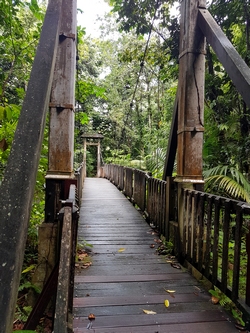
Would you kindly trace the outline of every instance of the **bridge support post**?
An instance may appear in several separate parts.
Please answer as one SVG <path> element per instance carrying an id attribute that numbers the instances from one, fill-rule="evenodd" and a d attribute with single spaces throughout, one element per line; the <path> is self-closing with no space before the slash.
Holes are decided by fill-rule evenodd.
<path id="1" fill-rule="evenodd" d="M 69 187 L 66 183 L 73 181 L 74 177 L 73 155 L 74 149 L 74 117 L 75 95 L 76 50 L 76 0 L 62 0 L 62 16 L 59 34 L 59 43 L 58 47 L 52 86 L 50 104 L 49 139 L 49 164 L 46 179 L 45 222 L 55 222 L 56 213 L 60 210 L 60 203 L 58 200 L 67 198 L 68 193 L 65 193 Z"/>
<path id="2" fill-rule="evenodd" d="M 177 176 L 175 180 L 178 185 L 178 216 L 180 235 L 181 241 L 183 233 L 183 204 L 181 192 L 183 187 L 189 187 L 199 189 L 203 187 L 202 166 L 203 132 L 204 132 L 204 96 L 205 62 L 205 39 L 203 34 L 197 24 L 198 12 L 199 8 L 205 8 L 206 0 L 184 0 L 181 4 L 180 39 L 179 70 L 179 82 L 178 91 L 179 95 L 178 104 L 177 146 Z"/>
<path id="3" fill-rule="evenodd" d="M 87 172 L 87 146 L 96 146 L 97 148 L 97 170 L 96 175 L 97 177 L 101 177 L 102 176 L 101 163 L 101 141 L 104 137 L 100 134 L 84 134 L 82 135 L 83 141 L 83 149 L 84 147 L 83 156 L 83 163 L 85 167 L 84 170 L 84 174 L 85 172 L 84 178 L 86 178 Z"/>
<path id="4" fill-rule="evenodd" d="M 46 178 L 45 213 L 45 222 L 42 227 L 43 233 L 48 236 L 48 242 L 50 241 L 51 225 L 58 229 L 55 241 L 50 245 L 54 247 L 49 250 L 56 255 L 48 259 L 47 265 L 52 269 L 56 264 L 58 260 L 58 248 L 60 241 L 60 224 L 58 221 L 58 214 L 62 206 L 62 201 L 68 199 L 69 188 L 72 183 L 76 184 L 76 180 L 74 174 L 73 158 L 74 148 L 74 117 L 75 95 L 76 50 L 76 19 L 77 5 L 76 0 L 62 0 L 62 8 L 60 24 L 58 35 L 59 42 L 57 47 L 49 107 L 49 163 Z M 34 279 L 38 279 L 37 275 L 44 275 L 44 285 L 46 281 L 46 268 L 44 264 L 45 272 L 40 271 L 36 273 Z M 46 243 L 45 239 L 39 238 L 39 242 Z M 38 254 L 42 259 L 44 249 Z"/>
<path id="5" fill-rule="evenodd" d="M 87 174 L 87 167 L 86 163 L 87 159 L 87 138 L 84 138 L 83 144 L 84 148 L 83 155 L 83 163 L 85 167 L 84 170 L 84 178 L 86 178 Z"/>

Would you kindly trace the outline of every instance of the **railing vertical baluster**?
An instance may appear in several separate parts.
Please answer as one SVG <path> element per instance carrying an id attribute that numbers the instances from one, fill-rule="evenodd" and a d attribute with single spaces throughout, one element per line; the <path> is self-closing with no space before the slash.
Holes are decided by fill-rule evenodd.
<path id="1" fill-rule="evenodd" d="M 218 277 L 218 253 L 219 233 L 219 227 L 220 207 L 220 200 L 219 198 L 215 198 L 215 203 L 214 222 L 214 226 L 213 245 L 213 255 L 212 274 L 212 282 L 215 286 L 216 285 Z"/>
<path id="2" fill-rule="evenodd" d="M 212 207 L 213 205 L 212 196 L 208 196 L 207 203 L 207 217 L 206 236 L 206 246 L 204 262 L 205 266 L 204 273 L 207 278 L 209 277 L 210 271 L 210 259 L 211 243 L 211 236 L 212 218 Z"/>
<path id="3" fill-rule="evenodd" d="M 148 180 L 148 186 L 147 203 L 147 209 L 148 217 L 149 221 L 151 221 L 152 213 L 152 177 L 149 177 Z"/>
<path id="4" fill-rule="evenodd" d="M 241 237 L 242 231 L 241 233 L 242 227 L 242 218 L 243 216 L 242 211 L 241 204 L 238 204 L 236 208 L 236 221 L 235 232 L 234 253 L 234 259 L 233 274 L 232 295 L 232 299 L 234 302 L 237 301 L 239 292 L 239 281 L 240 265 L 241 245 Z"/>
<path id="5" fill-rule="evenodd" d="M 197 262 L 198 240 L 198 213 L 197 215 L 198 207 L 198 199 L 199 195 L 196 191 L 194 194 L 193 207 L 193 251 L 192 262 L 196 264 Z"/>
<path id="6" fill-rule="evenodd" d="M 226 200 L 224 204 L 224 212 L 223 231 L 223 242 L 222 259 L 223 257 L 222 266 L 221 284 L 221 288 L 222 292 L 226 293 L 227 288 L 228 272 L 228 256 L 229 236 L 230 217 L 230 213 L 231 205 L 229 200 Z"/>
<path id="7" fill-rule="evenodd" d="M 204 256 L 204 211 L 205 195 L 206 194 L 202 193 L 199 198 L 199 204 L 197 215 L 198 213 L 198 269 L 201 273 L 202 269 L 202 265 Z"/>
<path id="8" fill-rule="evenodd" d="M 250 226 L 248 226 L 248 233 L 246 235 L 246 242 L 247 260 L 247 274 L 246 279 L 247 277 L 246 284 L 246 296 L 245 300 L 247 305 L 250 306 Z"/>
<path id="9" fill-rule="evenodd" d="M 160 231 L 159 216 L 159 198 L 160 200 L 159 191 L 159 182 L 156 178 L 155 183 L 155 194 L 156 198 L 155 203 L 155 223 L 157 227 L 157 230 Z"/>
<path id="10" fill-rule="evenodd" d="M 193 197 L 191 191 L 188 191 L 187 211 L 187 258 L 190 260 L 192 257 L 192 230 L 193 226 L 192 219 L 192 212 L 193 204 L 192 206 Z"/>
<path id="11" fill-rule="evenodd" d="M 181 252 L 184 255 L 182 256 L 186 256 L 187 252 L 187 238 L 188 240 L 187 234 L 188 220 L 187 216 L 188 212 L 188 191 L 186 190 L 182 190 L 182 192 L 184 196 L 183 202 L 184 202 L 183 220 L 183 233 L 182 237 L 183 241 Z"/>
<path id="12" fill-rule="evenodd" d="M 153 180 L 153 198 L 154 198 L 156 199 L 152 200 L 153 206 L 153 221 L 154 225 L 158 226 L 157 225 L 157 219 L 156 221 L 157 215 L 157 208 L 158 192 L 157 180 L 154 177 Z"/>
<path id="13" fill-rule="evenodd" d="M 164 199 L 164 191 L 165 185 L 161 180 L 160 183 L 160 198 L 159 209 L 160 229 L 162 235 L 164 232 L 164 228 L 165 216 L 164 211 L 165 213 L 165 203 L 166 203 Z"/>
<path id="14" fill-rule="evenodd" d="M 167 191 L 169 184 L 169 180 L 168 178 L 167 182 L 163 182 L 163 233 L 167 240 L 169 241 L 169 196 L 167 195 Z"/>

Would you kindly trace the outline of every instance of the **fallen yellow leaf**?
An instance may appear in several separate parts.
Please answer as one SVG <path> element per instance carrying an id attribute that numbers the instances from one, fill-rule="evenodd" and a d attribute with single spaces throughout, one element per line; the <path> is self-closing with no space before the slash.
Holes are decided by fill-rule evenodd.
<path id="1" fill-rule="evenodd" d="M 164 303 L 166 307 L 169 307 L 170 304 L 168 300 L 164 300 L 166 301 Z"/>
<path id="2" fill-rule="evenodd" d="M 142 309 L 144 313 L 151 315 L 158 314 L 156 312 L 149 310 Z"/>
<path id="3" fill-rule="evenodd" d="M 121 248 L 117 251 L 119 252 L 123 252 L 127 249 L 124 248 Z"/>
<path id="4" fill-rule="evenodd" d="M 173 290 L 167 290 L 164 288 L 165 291 L 169 293 L 175 293 L 177 291 Z"/>

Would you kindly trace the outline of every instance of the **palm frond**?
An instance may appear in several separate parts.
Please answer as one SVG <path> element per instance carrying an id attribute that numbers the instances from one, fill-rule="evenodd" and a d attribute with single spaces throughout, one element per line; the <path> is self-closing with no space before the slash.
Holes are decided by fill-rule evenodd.
<path id="1" fill-rule="evenodd" d="M 225 195 L 229 196 L 233 198 L 243 200 L 249 203 L 250 201 L 250 184 L 241 172 L 239 172 L 236 168 L 227 166 L 218 166 L 204 172 L 205 182 L 205 189 L 215 189 L 216 186 L 220 191 L 225 192 Z"/>
<path id="2" fill-rule="evenodd" d="M 153 154 L 146 157 L 146 164 L 147 168 L 151 173 L 152 171 L 153 176 L 160 179 L 163 173 L 164 166 L 166 153 L 163 148 L 157 148 L 153 153 Z"/>

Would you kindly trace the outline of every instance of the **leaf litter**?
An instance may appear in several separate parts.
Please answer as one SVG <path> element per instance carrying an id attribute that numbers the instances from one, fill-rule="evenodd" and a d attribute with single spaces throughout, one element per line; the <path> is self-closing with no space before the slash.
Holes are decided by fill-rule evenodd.
<path id="1" fill-rule="evenodd" d="M 150 315 L 154 315 L 158 313 L 156 312 L 151 310 L 147 310 L 143 309 L 141 310 L 146 314 Z"/>

